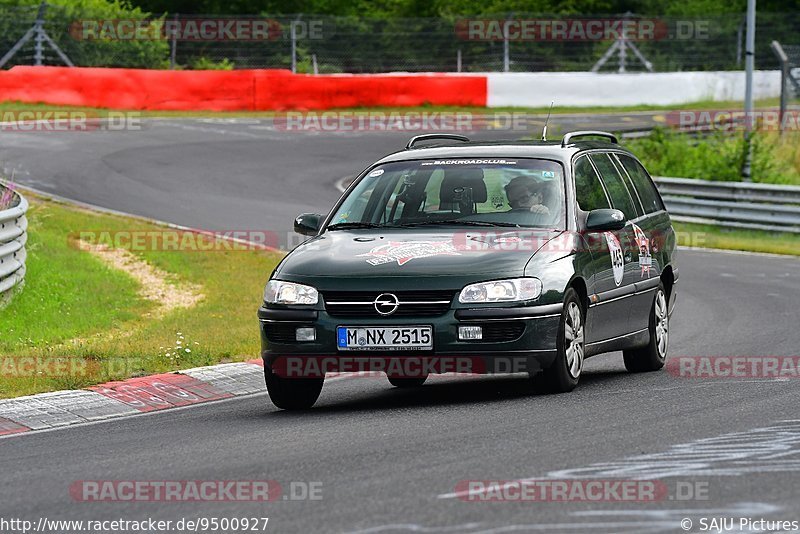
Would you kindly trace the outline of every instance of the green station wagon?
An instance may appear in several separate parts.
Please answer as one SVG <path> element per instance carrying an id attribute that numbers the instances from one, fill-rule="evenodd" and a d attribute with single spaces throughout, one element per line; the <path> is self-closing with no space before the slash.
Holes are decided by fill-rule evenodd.
<path id="1" fill-rule="evenodd" d="M 326 374 L 334 372 L 381 371 L 397 387 L 420 387 L 430 373 L 528 373 L 535 391 L 568 392 L 578 385 L 586 356 L 621 350 L 629 372 L 650 371 L 663 367 L 668 348 L 670 320 L 676 297 L 675 237 L 670 218 L 650 176 L 636 157 L 618 144 L 615 135 L 603 132 L 572 132 L 558 142 L 473 142 L 457 134 L 430 134 L 414 137 L 403 150 L 385 157 L 358 175 L 327 216 L 303 213 L 294 222 L 295 231 L 311 237 L 278 264 L 266 286 L 259 316 L 267 390 L 274 405 L 286 409 L 307 409 L 317 401 Z"/>

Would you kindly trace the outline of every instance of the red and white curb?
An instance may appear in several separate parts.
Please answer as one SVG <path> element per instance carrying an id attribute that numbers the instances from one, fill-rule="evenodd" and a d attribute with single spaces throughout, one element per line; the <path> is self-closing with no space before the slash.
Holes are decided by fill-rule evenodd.
<path id="1" fill-rule="evenodd" d="M 262 360 L 252 360 L 244 363 L 222 364 L 106 383 L 79 390 L 71 390 L 0 400 L 0 437 L 34 431 L 39 431 L 79 424 L 176 408 L 265 392 Z"/>

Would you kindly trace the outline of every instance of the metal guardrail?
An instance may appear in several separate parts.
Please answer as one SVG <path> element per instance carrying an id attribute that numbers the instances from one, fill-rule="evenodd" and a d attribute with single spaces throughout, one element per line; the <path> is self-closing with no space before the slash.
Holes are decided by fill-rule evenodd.
<path id="1" fill-rule="evenodd" d="M 25 245 L 27 241 L 27 220 L 25 215 L 28 208 L 28 203 L 25 198 L 13 191 L 12 196 L 12 203 L 13 207 L 0 211 L 0 301 L 24 280 L 26 269 L 26 252 Z M 5 190 L 1 185 L 0 192 Z"/>
<path id="2" fill-rule="evenodd" d="M 800 233 L 800 187 L 752 183 L 696 180 L 687 178 L 655 177 L 654 179 L 673 220 L 685 222 L 691 222 L 746 229 Z"/>

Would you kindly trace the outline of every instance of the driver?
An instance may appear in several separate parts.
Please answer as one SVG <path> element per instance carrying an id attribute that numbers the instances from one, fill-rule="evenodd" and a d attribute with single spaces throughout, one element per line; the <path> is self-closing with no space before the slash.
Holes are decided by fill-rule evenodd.
<path id="1" fill-rule="evenodd" d="M 544 215 L 549 214 L 549 209 L 543 204 L 544 200 L 544 186 L 533 179 L 528 177 L 520 176 L 513 179 L 505 186 L 505 190 L 509 204 L 513 211 L 528 211 Z"/>

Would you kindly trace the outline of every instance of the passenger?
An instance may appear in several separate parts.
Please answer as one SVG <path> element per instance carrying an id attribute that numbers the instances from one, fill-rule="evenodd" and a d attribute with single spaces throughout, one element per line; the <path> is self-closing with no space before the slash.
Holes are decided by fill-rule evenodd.
<path id="1" fill-rule="evenodd" d="M 544 204 L 544 189 L 543 185 L 528 177 L 521 176 L 511 180 L 505 187 L 506 196 L 513 211 L 528 211 L 544 215 L 550 214 L 550 210 Z"/>

